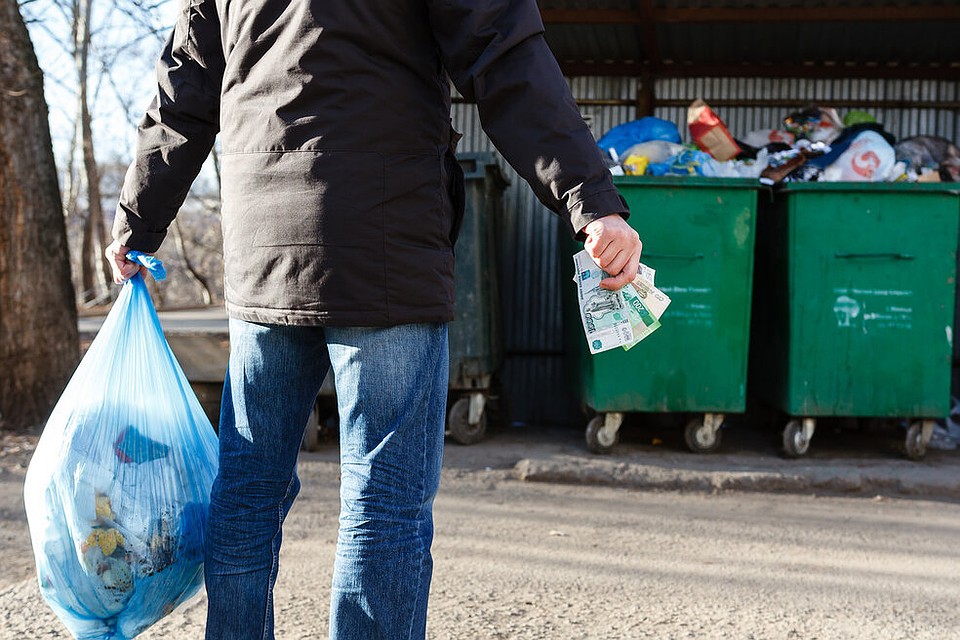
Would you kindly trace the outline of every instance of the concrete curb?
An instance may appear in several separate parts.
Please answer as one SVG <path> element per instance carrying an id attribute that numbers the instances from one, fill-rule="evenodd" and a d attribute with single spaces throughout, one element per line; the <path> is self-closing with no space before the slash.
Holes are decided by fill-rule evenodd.
<path id="1" fill-rule="evenodd" d="M 514 467 L 514 474 L 520 481 L 592 484 L 656 490 L 671 490 L 708 492 L 735 491 L 797 493 L 828 493 L 874 495 L 878 494 L 946 498 L 960 498 L 960 476 L 954 467 L 926 467 L 921 464 L 907 463 L 911 466 L 885 465 L 866 469 L 843 465 L 804 466 L 781 470 L 765 469 L 738 470 L 674 468 L 640 463 L 563 456 L 547 459 L 522 458 Z"/>

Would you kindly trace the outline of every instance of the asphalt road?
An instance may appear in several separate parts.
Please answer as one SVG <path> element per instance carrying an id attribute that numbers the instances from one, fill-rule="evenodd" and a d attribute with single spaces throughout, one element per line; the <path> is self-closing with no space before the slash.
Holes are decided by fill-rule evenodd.
<path id="1" fill-rule="evenodd" d="M 522 482 L 516 479 L 513 463 L 540 450 L 532 439 L 501 437 L 475 447 L 448 446 L 442 490 L 436 506 L 437 534 L 428 638 L 435 640 L 494 639 L 805 639 L 943 640 L 957 637 L 960 615 L 960 503 L 873 496 L 858 498 L 768 493 L 648 492 L 608 486 Z M 331 566 L 335 545 L 338 473 L 334 446 L 301 457 L 303 491 L 287 522 L 277 595 L 277 637 L 292 640 L 325 637 Z M 0 474 L 0 640 L 67 637 L 56 619 L 40 598 L 32 574 L 20 493 L 21 470 L 9 469 Z M 206 604 L 202 597 L 187 604 L 140 637 L 146 640 L 201 639 Z"/>

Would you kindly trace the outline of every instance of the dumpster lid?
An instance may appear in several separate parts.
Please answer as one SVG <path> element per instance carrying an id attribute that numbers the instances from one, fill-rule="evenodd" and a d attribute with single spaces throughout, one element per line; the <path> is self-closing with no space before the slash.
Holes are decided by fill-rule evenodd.
<path id="1" fill-rule="evenodd" d="M 943 182 L 939 183 L 903 182 L 882 182 L 878 183 L 862 182 L 795 182 L 780 184 L 775 190 L 782 192 L 859 192 L 880 193 L 885 192 L 908 193 L 931 192 L 960 194 L 960 183 Z"/>
<path id="2" fill-rule="evenodd" d="M 614 176 L 614 184 L 618 186 L 625 185 L 642 185 L 697 188 L 721 189 L 759 189 L 763 186 L 758 179 L 744 178 L 714 178 L 698 176 Z"/>

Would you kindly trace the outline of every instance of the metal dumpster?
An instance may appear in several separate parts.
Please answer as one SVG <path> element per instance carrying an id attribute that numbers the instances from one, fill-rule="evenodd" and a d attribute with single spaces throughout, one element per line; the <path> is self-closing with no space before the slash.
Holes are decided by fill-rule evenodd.
<path id="1" fill-rule="evenodd" d="M 759 399 L 789 416 L 783 431 L 783 451 L 789 458 L 806 454 L 819 417 L 832 416 L 904 420 L 908 427 L 904 450 L 911 459 L 923 457 L 932 432 L 934 418 L 945 417 L 949 412 L 958 226 L 960 207 L 955 185 L 895 183 L 793 183 L 778 190 L 773 201 L 762 206 L 759 218 L 751 390 Z"/>
<path id="2" fill-rule="evenodd" d="M 584 338 L 573 285 L 564 287 L 566 340 L 576 391 L 586 408 L 597 412 L 585 430 L 588 447 L 596 453 L 610 452 L 616 443 L 625 412 L 666 412 L 688 414 L 683 439 L 693 452 L 708 452 L 719 448 L 725 415 L 745 410 L 757 191 L 761 187 L 757 180 L 686 177 L 618 177 L 614 181 L 631 208 L 630 224 L 640 233 L 644 246 L 642 261 L 655 269 L 657 286 L 672 299 L 658 331 L 628 351 L 617 349 L 591 356 Z M 572 268 L 564 264 L 565 274 Z"/>
<path id="3" fill-rule="evenodd" d="M 480 441 L 486 432 L 488 417 L 487 405 L 496 383 L 496 376 L 503 363 L 503 336 L 498 287 L 496 244 L 494 240 L 494 226 L 503 206 L 503 192 L 509 184 L 491 153 L 468 153 L 457 156 L 465 177 L 465 213 L 456 247 L 456 320 L 449 325 L 450 368 L 449 401 L 447 428 L 449 435 L 459 444 L 470 444 Z"/>

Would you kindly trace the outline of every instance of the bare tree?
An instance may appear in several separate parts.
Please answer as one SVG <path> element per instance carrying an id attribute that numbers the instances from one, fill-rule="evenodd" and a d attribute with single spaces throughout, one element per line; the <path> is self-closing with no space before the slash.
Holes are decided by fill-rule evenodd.
<path id="1" fill-rule="evenodd" d="M 171 226 L 172 234 L 189 278 L 199 286 L 202 304 L 210 306 L 216 298 L 216 286 L 212 283 L 210 275 L 204 275 L 204 270 L 191 258 L 196 247 L 207 253 L 217 253 L 217 249 L 222 245 L 222 238 L 218 238 L 215 243 L 205 242 L 194 237 L 188 242 L 185 238 L 180 221 L 175 221 Z M 197 193 L 196 184 L 191 193 L 191 200 L 196 200 L 201 206 L 202 211 L 215 219 L 219 228 L 220 220 L 220 196 L 222 189 L 222 182 L 219 153 L 215 145 L 211 150 L 210 158 L 216 181 L 216 190 L 215 197 L 204 196 Z M 222 253 L 220 257 L 218 272 L 222 267 Z M 203 225 L 200 225 L 201 236 L 205 235 Z"/>
<path id="2" fill-rule="evenodd" d="M 81 255 L 82 290 L 81 297 L 82 302 L 97 301 L 110 296 L 111 286 L 110 269 L 103 255 L 107 242 L 100 187 L 100 176 L 95 153 L 92 129 L 92 118 L 89 105 L 91 26 L 93 0 L 75 0 L 73 4 L 74 10 L 74 40 L 73 53 L 77 73 L 79 130 L 85 181 L 87 188 L 87 212 L 83 222 L 83 237 Z"/>
<path id="3" fill-rule="evenodd" d="M 72 123 L 68 129 L 60 121 L 58 142 L 70 142 L 60 147 L 64 210 L 67 220 L 68 237 L 74 259 L 75 284 L 80 304 L 93 305 L 106 301 L 107 294 L 114 293 L 101 252 L 109 239 L 110 206 L 119 198 L 120 185 L 129 161 L 125 149 L 110 148 L 109 133 L 101 124 L 107 121 L 121 122 L 132 133 L 142 113 L 137 105 L 145 100 L 146 89 L 134 90 L 130 80 L 131 68 L 142 68 L 147 59 L 152 65 L 165 29 L 158 27 L 161 3 L 156 0 L 26 0 L 23 11 L 34 19 L 31 27 L 47 41 L 45 56 L 56 50 L 57 63 L 51 65 L 48 83 L 67 90 L 72 100 L 60 100 L 62 115 Z M 171 241 L 161 256 L 167 264 L 170 282 L 152 289 L 158 307 L 168 303 L 174 306 L 215 303 L 221 298 L 222 256 L 219 217 L 219 156 L 212 153 L 213 180 L 201 179 L 192 191 L 177 222 L 170 229 Z"/>
<path id="4" fill-rule="evenodd" d="M 170 228 L 178 250 L 182 258 L 186 270 L 192 280 L 199 286 L 202 304 L 207 305 L 212 304 L 213 298 L 213 291 L 209 278 L 202 274 L 191 261 L 190 257 L 190 253 L 185 242 L 179 223 L 175 219 Z"/>
<path id="5" fill-rule="evenodd" d="M 134 126 L 129 120 L 129 101 L 123 94 L 124 82 L 117 82 L 113 76 L 115 68 L 125 69 L 117 62 L 142 46 L 144 37 L 159 38 L 162 29 L 155 24 L 162 3 L 142 0 L 30 0 L 22 6 L 32 17 L 32 27 L 41 31 L 69 57 L 72 63 L 72 78 L 63 77 L 58 80 L 75 95 L 70 151 L 64 162 L 63 185 L 65 196 L 65 213 L 68 217 L 68 229 L 79 231 L 75 247 L 78 299 L 81 304 L 96 304 L 108 300 L 116 291 L 112 285 L 109 265 L 102 255 L 109 240 L 102 187 L 102 172 L 95 143 L 93 122 L 97 111 L 95 103 L 101 87 L 106 86 L 121 105 L 126 116 L 125 123 Z M 151 57 L 156 51 L 149 47 Z"/>
<path id="6" fill-rule="evenodd" d="M 0 421 L 13 428 L 26 428 L 40 424 L 46 417 L 74 367 L 79 355 L 77 326 L 63 214 L 49 130 L 42 75 L 16 0 L 0 0 Z"/>

